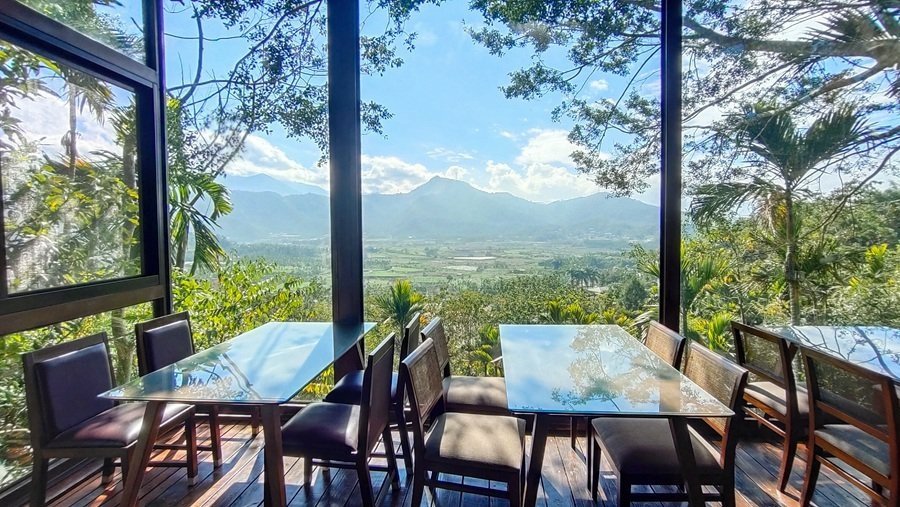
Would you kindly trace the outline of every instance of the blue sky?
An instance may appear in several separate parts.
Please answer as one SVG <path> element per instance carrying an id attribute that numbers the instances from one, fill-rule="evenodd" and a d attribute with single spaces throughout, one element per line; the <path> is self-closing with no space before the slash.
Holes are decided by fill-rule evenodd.
<path id="1" fill-rule="evenodd" d="M 384 135 L 366 134 L 363 139 L 363 192 L 395 193 L 408 191 L 435 176 L 455 177 L 492 192 L 508 192 L 530 200 L 549 201 L 588 195 L 603 190 L 576 171 L 569 157 L 573 147 L 565 140 L 570 123 L 551 121 L 550 111 L 561 99 L 557 96 L 528 101 L 505 99 L 500 89 L 512 71 L 530 64 L 530 50 L 515 51 L 499 59 L 471 40 L 464 27 L 481 23 L 479 14 L 469 12 L 464 2 L 450 2 L 439 7 L 427 6 L 411 18 L 407 29 L 418 34 L 414 51 L 401 53 L 406 64 L 381 76 L 363 76 L 362 100 L 374 100 L 386 106 L 394 116 L 384 123 Z M 252 135 L 241 158 L 228 169 L 231 174 L 266 173 L 280 178 L 327 186 L 327 168 L 316 165 L 321 154 L 312 142 L 289 139 L 277 125 L 271 133 Z M 167 40 L 169 86 L 181 79 L 181 73 L 191 77 L 196 53 L 193 44 L 170 36 Z M 614 96 L 623 84 L 621 77 L 596 75 L 584 80 L 583 97 L 598 100 Z M 206 53 L 207 69 L 224 68 L 241 50 L 232 41 L 213 44 Z M 167 33 L 192 37 L 196 30 L 187 13 L 166 16 Z M 379 13 L 367 18 L 363 33 L 376 33 L 385 25 Z M 653 203 L 658 202 L 658 186 L 653 186 L 641 199 Z M 221 32 L 221 27 L 206 25 L 207 34 Z M 563 55 L 556 53 L 548 57 L 564 64 Z"/>

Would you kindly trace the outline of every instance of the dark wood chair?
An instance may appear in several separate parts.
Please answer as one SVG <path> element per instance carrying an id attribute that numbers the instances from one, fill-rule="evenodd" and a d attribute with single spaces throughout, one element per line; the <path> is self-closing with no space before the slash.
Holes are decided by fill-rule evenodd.
<path id="1" fill-rule="evenodd" d="M 188 312 L 181 312 L 156 318 L 135 324 L 136 345 L 139 375 L 143 375 L 163 368 L 190 356 L 195 353 L 192 331 Z M 212 446 L 199 446 L 199 450 L 212 451 L 214 467 L 218 468 L 222 462 L 221 433 L 219 419 L 220 408 L 216 405 L 201 404 L 197 406 L 199 414 L 206 416 L 209 426 Z M 251 408 L 251 423 L 254 436 L 258 434 L 259 426 L 259 409 Z"/>
<path id="2" fill-rule="evenodd" d="M 601 452 L 606 451 L 619 481 L 619 505 L 627 506 L 634 501 L 684 501 L 688 499 L 686 492 L 635 493 L 630 490 L 633 485 L 683 485 L 685 481 L 668 420 L 664 418 L 601 418 L 592 420 L 594 455 L 591 470 L 592 495 L 596 502 L 599 483 Z M 702 419 L 710 428 L 721 436 L 718 453 L 712 452 L 704 443 L 705 438 L 693 428 L 689 428 L 696 462 L 696 471 L 701 484 L 714 487 L 717 491 L 704 493 L 704 501 L 720 501 L 725 506 L 735 506 L 735 455 L 741 417 Z M 691 343 L 683 374 L 738 414 L 749 372 L 697 343 Z"/>
<path id="3" fill-rule="evenodd" d="M 374 492 L 370 474 L 370 470 L 387 471 L 393 487 L 399 489 L 399 481 L 389 425 L 391 398 L 390 391 L 396 336 L 392 333 L 370 354 L 364 371 L 363 398 L 359 404 L 320 402 L 309 404 L 282 426 L 282 445 L 285 456 L 304 458 L 304 482 L 310 484 L 313 464 L 330 468 L 356 468 L 364 506 L 376 505 L 378 500 Z M 369 465 L 369 460 L 381 435 L 388 463 L 386 468 Z"/>
<path id="4" fill-rule="evenodd" d="M 443 386 L 446 410 L 450 412 L 458 412 L 495 415 L 510 415 L 506 391 L 505 379 L 501 377 L 491 377 L 459 376 L 451 374 L 449 347 L 441 317 L 434 317 L 422 331 L 422 339 L 432 339 L 438 358 L 440 367 L 443 377 Z"/>
<path id="5" fill-rule="evenodd" d="M 656 321 L 651 321 L 645 330 L 643 340 L 645 346 L 668 364 L 680 371 L 687 341 L 686 338 Z M 592 453 L 593 447 L 590 443 L 591 428 L 590 423 L 590 418 L 584 418 L 586 429 L 587 462 L 589 487 L 591 487 L 591 479 L 590 472 L 593 458 Z M 571 421 L 570 436 L 572 449 L 576 449 L 577 427 L 577 418 L 573 417 Z"/>
<path id="6" fill-rule="evenodd" d="M 731 323 L 737 361 L 742 366 L 749 370 L 752 376 L 744 395 L 745 402 L 744 413 L 783 438 L 784 451 L 778 474 L 778 491 L 785 491 L 790 475 L 798 444 L 805 434 L 809 416 L 809 403 L 806 391 L 797 387 L 792 365 L 795 351 L 784 338 L 776 334 L 738 322 Z"/>
<path id="7" fill-rule="evenodd" d="M 406 407 L 406 397 L 405 386 L 398 381 L 398 374 L 393 372 L 391 381 L 392 409 L 392 425 L 398 429 L 401 448 L 401 454 L 396 457 L 402 457 L 407 470 L 412 470 L 412 452 L 409 440 L 407 419 L 405 415 Z M 362 399 L 364 370 L 357 370 L 349 373 L 340 379 L 322 401 L 337 403 L 359 404 Z M 420 341 L 420 323 L 421 313 L 416 312 L 405 327 L 399 350 L 399 360 L 401 361 L 407 357 L 411 351 L 417 347 Z"/>
<path id="8" fill-rule="evenodd" d="M 809 425 L 807 469 L 800 502 L 802 506 L 809 506 L 822 464 L 865 492 L 881 505 L 900 506 L 900 446 L 898 442 L 900 407 L 895 381 L 889 377 L 805 347 L 801 348 L 811 406 Z M 866 484 L 847 469 L 853 469 L 870 479 L 871 484 Z M 890 497 L 885 497 L 885 489 L 890 490 Z"/>
<path id="9" fill-rule="evenodd" d="M 48 462 L 52 458 L 103 458 L 102 481 L 108 484 L 118 459 L 124 476 L 128 475 L 128 465 L 142 427 L 145 407 L 143 403 L 118 404 L 97 395 L 113 388 L 114 384 L 106 334 L 102 333 L 49 347 L 22 355 L 24 371 L 26 399 L 33 456 L 31 506 L 41 506 L 45 504 Z M 151 461 L 150 466 L 169 466 L 186 467 L 189 479 L 193 481 L 197 474 L 196 432 L 193 406 L 181 404 L 168 404 L 163 415 L 160 435 L 179 426 L 184 426 L 186 445 L 156 445 L 163 449 L 187 449 L 187 461 Z"/>
<path id="10" fill-rule="evenodd" d="M 511 416 L 489 415 L 445 411 L 442 369 L 434 340 L 427 339 L 401 363 L 401 380 L 407 384 L 413 427 L 415 456 L 413 485 L 411 506 L 416 507 L 421 505 L 425 486 L 509 499 L 510 505 L 517 507 L 521 505 L 524 482 L 524 457 L 525 421 Z M 507 483 L 506 491 L 440 480 L 441 473 Z M 426 423 L 429 419 L 431 423 L 426 432 Z"/>
<path id="11" fill-rule="evenodd" d="M 656 321 L 651 321 L 646 328 L 643 339 L 644 345 L 667 363 L 679 370 L 684 353 L 686 339 L 682 336 Z M 586 438 L 589 438 L 590 432 L 589 418 L 583 418 L 571 417 L 570 422 L 570 444 L 573 449 L 577 448 L 578 419 L 584 419 L 586 428 Z M 591 446 L 588 446 L 588 463 L 590 463 Z"/>

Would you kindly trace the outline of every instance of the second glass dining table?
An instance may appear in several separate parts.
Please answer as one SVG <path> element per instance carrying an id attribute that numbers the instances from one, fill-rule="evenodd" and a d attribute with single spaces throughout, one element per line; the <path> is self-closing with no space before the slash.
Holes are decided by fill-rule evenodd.
<path id="1" fill-rule="evenodd" d="M 731 410 L 661 359 L 621 327 L 613 325 L 500 325 L 500 336 L 509 408 L 514 413 L 535 414 L 531 456 L 526 478 L 525 506 L 535 505 L 551 416 L 642 417 L 668 417 L 685 476 L 690 505 L 703 505 L 702 490 L 696 480 L 695 463 L 687 422 L 688 418 L 715 417 L 730 417 L 734 415 Z"/>
<path id="2" fill-rule="evenodd" d="M 789 326 L 767 328 L 782 336 L 792 344 L 817 350 L 837 358 L 890 377 L 900 381 L 900 329 L 878 326 Z"/>
<path id="3" fill-rule="evenodd" d="M 160 420 L 167 402 L 225 405 L 252 405 L 260 407 L 265 441 L 265 505 L 283 506 L 286 502 L 281 437 L 280 405 L 289 401 L 337 360 L 354 350 L 374 324 L 344 325 L 329 323 L 271 322 L 163 368 L 117 387 L 101 395 L 114 400 L 147 402 L 142 428 L 130 465 L 120 505 L 131 507 L 136 505 L 143 475 L 159 431 Z"/>

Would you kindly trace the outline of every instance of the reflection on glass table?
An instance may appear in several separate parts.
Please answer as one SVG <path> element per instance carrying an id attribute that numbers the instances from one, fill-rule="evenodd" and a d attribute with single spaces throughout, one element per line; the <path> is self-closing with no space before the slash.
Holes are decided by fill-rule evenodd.
<path id="1" fill-rule="evenodd" d="M 885 375 L 900 379 L 900 330 L 886 327 L 860 326 L 793 326 L 770 328 L 775 332 L 796 344 L 817 350 Z"/>
<path id="2" fill-rule="evenodd" d="M 539 412 L 566 415 L 588 415 L 651 416 L 672 415 L 710 417 L 732 415 L 726 407 L 656 355 L 619 326 L 500 325 L 500 333 L 510 410 L 517 412 Z"/>
<path id="3" fill-rule="evenodd" d="M 732 417 L 732 411 L 664 361 L 618 325 L 500 325 L 500 336 L 509 405 L 511 412 L 535 414 L 532 447 L 525 488 L 525 506 L 533 506 L 536 500 L 551 415 L 625 417 L 665 417 L 669 419 L 675 443 L 686 478 L 691 505 L 703 505 L 702 494 L 695 472 L 695 460 L 686 421 L 689 417 Z"/>
<path id="4" fill-rule="evenodd" d="M 166 402 L 217 404 L 248 404 L 260 406 L 265 443 L 266 505 L 285 505 L 284 473 L 281 446 L 280 404 L 289 401 L 327 368 L 347 353 L 352 353 L 363 336 L 374 324 L 343 326 L 327 322 L 321 323 L 272 322 L 262 326 L 111 390 L 100 396 L 123 401 L 147 401 L 141 433 L 130 463 L 131 472 L 126 478 L 121 505 L 132 506 L 137 504 L 141 483 L 158 430 Z"/>

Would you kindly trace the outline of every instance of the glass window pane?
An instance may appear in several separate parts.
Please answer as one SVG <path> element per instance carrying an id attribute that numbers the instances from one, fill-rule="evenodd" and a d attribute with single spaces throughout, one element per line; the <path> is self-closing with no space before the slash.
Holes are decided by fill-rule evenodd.
<path id="1" fill-rule="evenodd" d="M 141 62 L 145 61 L 144 41 L 143 2 L 130 0 L 123 1 L 115 0 L 18 0 L 22 3 L 88 36 Z"/>
<path id="2" fill-rule="evenodd" d="M 141 273 L 141 262 L 135 105 L 133 92 L 0 40 L 0 72 L 3 78 L 3 88 L 0 94 L 0 163 L 4 220 L 6 275 L 9 294 L 133 276 Z"/>
<path id="3" fill-rule="evenodd" d="M 779 331 L 798 342 L 808 336 L 816 348 L 855 362 L 876 361 L 887 346 L 860 339 L 858 346 L 850 336 L 866 337 L 868 330 L 857 334 L 856 325 L 900 327 L 897 284 L 900 279 L 900 204 L 896 166 L 900 101 L 897 68 L 886 64 L 880 48 L 899 39 L 887 26 L 896 21 L 897 9 L 877 3 L 861 5 L 805 3 L 800 10 L 779 1 L 760 11 L 758 3 L 733 0 L 715 5 L 685 4 L 683 68 L 683 116 L 685 229 L 682 268 L 682 324 L 688 335 L 727 353 L 734 349 L 728 323 L 733 319 L 760 326 L 794 326 L 794 331 Z M 864 358 L 852 353 L 856 350 L 866 351 Z M 864 48 L 850 55 L 848 47 Z"/>
<path id="4" fill-rule="evenodd" d="M 421 7 L 407 22 L 417 34 L 415 48 L 397 55 L 404 65 L 362 77 L 363 103 L 377 102 L 394 115 L 383 122 L 383 134 L 362 137 L 364 260 L 367 319 L 391 322 L 391 330 L 401 332 L 397 321 L 410 316 L 406 308 L 421 306 L 428 317 L 443 317 L 454 375 L 503 375 L 501 324 L 615 324 L 637 335 L 643 318 L 656 315 L 659 213 L 659 97 L 658 14 L 651 9 L 633 15 L 638 40 L 612 43 L 617 6 L 578 5 L 571 8 L 543 10 L 540 2 L 519 8 L 496 7 L 494 3 L 476 2 Z M 363 34 L 374 38 L 385 24 L 384 14 L 364 12 Z"/>

